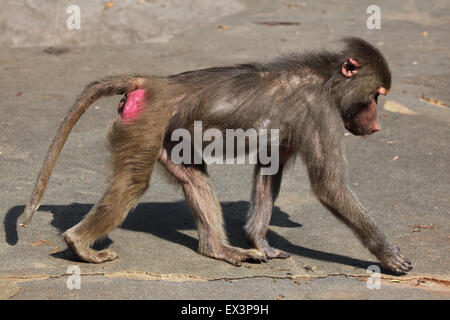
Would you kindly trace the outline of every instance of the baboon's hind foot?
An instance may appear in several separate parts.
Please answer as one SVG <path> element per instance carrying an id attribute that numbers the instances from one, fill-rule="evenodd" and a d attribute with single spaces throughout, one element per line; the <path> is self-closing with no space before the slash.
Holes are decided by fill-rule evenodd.
<path id="1" fill-rule="evenodd" d="M 71 237 L 69 233 L 64 233 L 63 236 L 67 244 L 73 253 L 80 259 L 86 262 L 93 263 L 101 263 L 119 258 L 119 255 L 112 250 L 108 249 L 98 251 L 90 248 L 88 244 L 79 240 L 74 240 L 72 235 Z"/>

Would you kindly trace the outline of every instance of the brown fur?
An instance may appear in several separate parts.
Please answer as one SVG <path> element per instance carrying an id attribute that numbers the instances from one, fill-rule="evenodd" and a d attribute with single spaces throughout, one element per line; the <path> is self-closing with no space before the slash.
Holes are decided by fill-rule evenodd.
<path id="1" fill-rule="evenodd" d="M 103 196 L 82 221 L 64 233 L 64 238 L 74 253 L 82 260 L 97 263 L 117 258 L 117 254 L 110 250 L 96 251 L 89 247 L 95 240 L 106 235 L 120 224 L 148 187 L 155 164 L 158 160 L 181 185 L 187 202 L 195 218 L 199 235 L 199 253 L 237 265 L 246 260 L 261 261 L 272 258 L 287 258 L 290 254 L 271 247 L 265 238 L 272 212 L 274 202 L 279 192 L 283 171 L 297 156 L 301 157 L 307 168 L 313 192 L 324 206 L 351 228 L 372 253 L 387 267 L 395 272 L 402 273 L 412 269 L 410 261 L 400 254 L 398 249 L 390 244 L 345 182 L 344 173 L 345 158 L 343 140 L 344 126 L 354 134 L 366 135 L 377 131 L 376 98 L 379 93 L 385 94 L 391 87 L 391 75 L 386 61 L 379 51 L 363 40 L 352 38 L 344 40 L 347 45 L 342 52 L 322 52 L 288 56 L 266 64 L 250 64 L 191 71 L 167 77 L 122 76 L 106 78 L 88 86 L 68 113 L 51 146 L 24 214 L 23 226 L 27 224 L 38 207 L 56 160 L 73 126 L 90 104 L 103 95 L 122 94 L 138 89 L 146 89 L 147 104 L 139 117 L 129 123 L 117 118 L 109 134 L 112 156 L 112 175 L 109 187 Z M 262 164 L 258 164 L 255 169 L 251 203 L 246 229 L 249 242 L 255 249 L 246 250 L 230 246 L 225 235 L 220 205 L 212 190 L 205 164 L 175 164 L 170 157 L 173 146 L 170 140 L 171 133 L 179 127 L 193 131 L 193 122 L 201 119 L 204 129 L 217 128 L 223 132 L 227 129 L 279 129 L 281 145 L 281 168 L 274 176 L 261 175 Z"/>

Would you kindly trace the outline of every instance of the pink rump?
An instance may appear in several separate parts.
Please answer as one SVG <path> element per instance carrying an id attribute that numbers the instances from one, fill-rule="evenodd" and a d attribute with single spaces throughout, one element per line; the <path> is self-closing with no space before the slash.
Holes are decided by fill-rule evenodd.
<path id="1" fill-rule="evenodd" d="M 145 90 L 143 89 L 139 89 L 134 91 L 127 93 L 127 98 L 122 110 L 121 111 L 121 115 L 123 120 L 125 121 L 129 121 L 135 119 L 142 110 L 144 108 L 145 100 Z"/>

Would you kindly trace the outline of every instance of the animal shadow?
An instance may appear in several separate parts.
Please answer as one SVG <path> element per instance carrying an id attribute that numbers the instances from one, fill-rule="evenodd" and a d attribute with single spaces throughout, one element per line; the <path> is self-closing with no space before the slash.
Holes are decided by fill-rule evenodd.
<path id="1" fill-rule="evenodd" d="M 122 224 L 120 228 L 138 232 L 146 232 L 161 238 L 187 247 L 197 252 L 198 240 L 180 231 L 196 229 L 195 222 L 184 200 L 175 202 L 163 202 L 141 203 L 130 213 Z M 269 229 L 267 236 L 268 241 L 274 247 L 288 252 L 292 254 L 318 260 L 337 263 L 365 269 L 369 266 L 378 263 L 356 259 L 346 256 L 313 249 L 294 244 L 282 236 Z M 246 238 L 244 227 L 249 206 L 249 201 L 237 201 L 235 202 L 222 202 L 221 204 L 224 216 L 224 220 L 228 238 L 231 245 L 244 248 L 249 248 Z M 42 205 L 39 211 L 50 211 L 53 215 L 52 225 L 62 232 L 79 222 L 92 208 L 93 204 L 81 203 L 74 203 L 69 205 Z M 4 220 L 4 226 L 7 243 L 12 246 L 17 244 L 18 240 L 17 228 L 19 217 L 26 206 L 15 206 L 8 211 Z M 288 228 L 295 228 L 302 227 L 302 225 L 289 219 L 289 215 L 278 207 L 274 207 L 270 225 Z M 67 249 L 64 251 L 52 254 L 54 257 L 77 262 L 77 258 Z M 107 237 L 95 243 L 94 248 L 100 250 L 108 247 L 113 241 Z M 387 273 L 387 270 L 382 270 Z"/>

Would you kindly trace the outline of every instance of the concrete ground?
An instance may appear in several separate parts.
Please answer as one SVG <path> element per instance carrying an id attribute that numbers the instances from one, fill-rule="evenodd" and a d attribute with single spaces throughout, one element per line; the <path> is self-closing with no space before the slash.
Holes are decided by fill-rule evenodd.
<path id="1" fill-rule="evenodd" d="M 0 298 L 7 299 L 442 299 L 450 299 L 450 150 L 449 146 L 450 132 L 450 47 L 448 39 L 450 28 L 450 6 L 448 1 L 380 1 L 382 30 L 368 30 L 366 25 L 368 1 L 230 1 L 193 1 L 190 8 L 181 7 L 181 1 L 125 1 L 105 8 L 107 1 L 90 4 L 80 31 L 63 29 L 65 12 L 57 20 L 33 1 L 26 2 L 28 9 L 12 7 L 12 14 L 0 16 L 0 25 L 5 27 L 0 42 L 0 134 L 0 215 L 4 225 L 0 229 Z M 348 135 L 346 151 L 350 167 L 348 178 L 349 183 L 390 239 L 413 263 L 414 269 L 405 276 L 395 276 L 382 269 L 380 289 L 368 290 L 366 268 L 378 263 L 346 227 L 338 222 L 311 194 L 308 179 L 300 161 L 285 176 L 267 236 L 271 244 L 292 254 L 292 258 L 261 264 L 245 263 L 239 268 L 197 254 L 197 232 L 180 190 L 167 182 L 159 171 L 154 174 L 149 191 L 121 226 L 96 248 L 110 247 L 120 255 L 119 260 L 97 265 L 80 262 L 69 252 L 60 234 L 81 219 L 102 194 L 108 156 L 104 135 L 116 114 L 119 97 L 101 99 L 86 112 L 74 129 L 58 161 L 39 210 L 27 229 L 18 227 L 17 222 L 28 199 L 49 144 L 66 112 L 85 84 L 107 75 L 141 72 L 166 75 L 197 68 L 253 61 L 266 61 L 282 53 L 320 48 L 350 34 L 363 37 L 380 48 L 389 62 L 393 73 L 393 87 L 380 112 L 383 130 L 366 139 Z M 243 230 L 250 192 L 252 169 L 246 165 L 214 165 L 210 170 L 217 195 L 221 201 L 230 243 L 236 246 L 247 247 Z M 81 289 L 68 290 L 67 267 L 77 265 L 81 272 Z M 49 46 L 69 48 L 59 55 L 51 50 L 42 51 Z M 26 16 L 22 26 L 13 14 Z M 48 1 L 49 8 L 62 8 L 54 1 Z M 285 25 L 270 25 L 272 21 L 296 23 Z M 80 1 L 83 20 L 83 5 L 90 1 Z"/>

